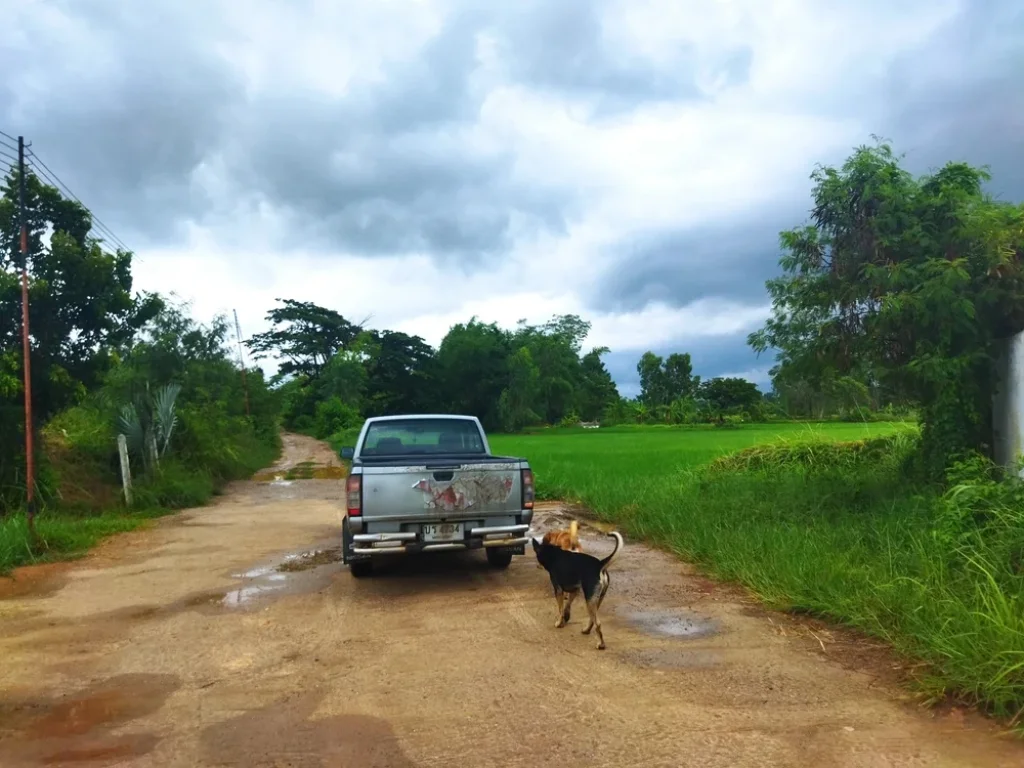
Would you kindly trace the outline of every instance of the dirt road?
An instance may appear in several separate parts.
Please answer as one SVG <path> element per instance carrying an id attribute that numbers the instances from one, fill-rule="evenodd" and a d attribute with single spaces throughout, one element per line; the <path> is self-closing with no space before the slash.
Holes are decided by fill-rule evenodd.
<path id="1" fill-rule="evenodd" d="M 118 537 L 78 564 L 24 571 L 0 602 L 0 765 L 265 766 L 393 767 L 434 766 L 758 766 L 1022 766 L 1024 747 L 970 716 L 925 713 L 877 671 L 883 654 L 758 608 L 737 593 L 701 579 L 671 557 L 630 542 L 613 567 L 612 587 L 603 610 L 608 651 L 596 651 L 578 614 L 566 629 L 554 630 L 554 599 L 533 558 L 517 558 L 506 572 L 489 571 L 479 554 L 414 561 L 357 582 L 336 562 L 343 483 L 334 479 L 239 483 L 212 506 L 166 519 L 151 530 Z M 332 455 L 313 441 L 289 436 L 284 458 L 267 476 L 281 476 L 301 462 L 327 462 Z M 586 528 L 584 545 L 592 552 L 610 551 L 612 541 Z M 540 528 L 558 518 L 558 508 L 544 508 Z"/>

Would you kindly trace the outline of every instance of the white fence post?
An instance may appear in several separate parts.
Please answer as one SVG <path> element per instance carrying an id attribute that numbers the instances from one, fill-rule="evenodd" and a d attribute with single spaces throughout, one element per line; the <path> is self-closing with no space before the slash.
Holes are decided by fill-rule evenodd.
<path id="1" fill-rule="evenodd" d="M 998 379 L 996 392 L 993 400 L 994 460 L 1008 470 L 1013 471 L 1024 446 L 1024 331 L 1000 342 L 1000 353 L 995 364 L 995 371 Z"/>
<path id="2" fill-rule="evenodd" d="M 123 488 L 126 505 L 130 507 L 132 504 L 132 483 L 129 458 L 126 436 L 123 434 L 118 434 L 117 441 L 121 471 Z"/>

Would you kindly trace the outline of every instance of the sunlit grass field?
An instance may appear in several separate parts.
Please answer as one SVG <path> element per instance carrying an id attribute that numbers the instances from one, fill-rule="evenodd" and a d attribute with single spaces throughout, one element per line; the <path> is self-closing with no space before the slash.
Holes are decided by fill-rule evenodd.
<path id="1" fill-rule="evenodd" d="M 528 459 L 535 473 L 538 493 L 541 498 L 585 498 L 595 509 L 638 501 L 646 486 L 672 484 L 678 473 L 707 463 L 720 456 L 753 446 L 780 441 L 852 441 L 915 429 L 909 425 L 884 423 L 780 423 L 751 425 L 737 428 L 621 427 L 593 429 L 553 429 L 518 435 L 495 435 L 490 438 L 492 451 L 498 454 L 520 456 Z"/>

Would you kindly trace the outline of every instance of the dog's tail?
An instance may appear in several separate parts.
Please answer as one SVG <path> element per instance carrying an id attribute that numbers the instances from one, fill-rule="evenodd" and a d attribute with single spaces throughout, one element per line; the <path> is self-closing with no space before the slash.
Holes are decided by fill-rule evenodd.
<path id="1" fill-rule="evenodd" d="M 569 529 L 570 547 L 579 550 L 578 524 L 577 520 L 570 521 Z"/>
<path id="2" fill-rule="evenodd" d="M 613 531 L 608 534 L 609 537 L 614 537 L 616 540 L 616 546 L 612 553 L 608 556 L 600 561 L 602 571 L 604 571 L 616 556 L 619 550 L 624 544 L 623 537 L 617 531 Z"/>

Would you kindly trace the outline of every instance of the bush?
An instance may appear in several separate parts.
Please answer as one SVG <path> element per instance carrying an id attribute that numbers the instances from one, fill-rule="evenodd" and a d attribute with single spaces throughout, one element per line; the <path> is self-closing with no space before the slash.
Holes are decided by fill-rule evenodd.
<path id="1" fill-rule="evenodd" d="M 327 439 L 333 434 L 359 426 L 363 420 L 358 409 L 335 396 L 318 403 L 316 409 L 314 436 L 320 439 Z"/>

